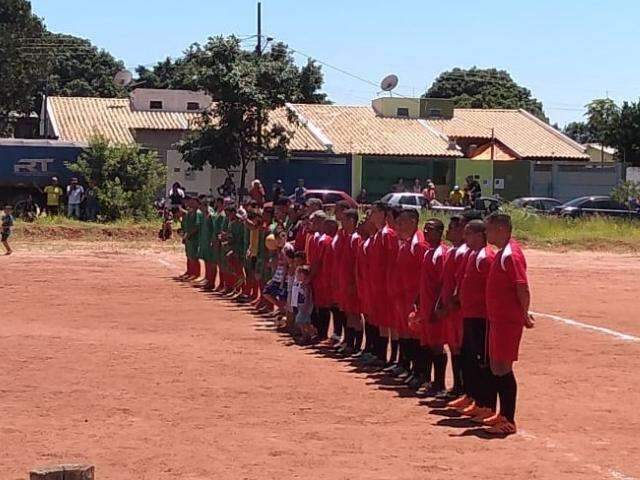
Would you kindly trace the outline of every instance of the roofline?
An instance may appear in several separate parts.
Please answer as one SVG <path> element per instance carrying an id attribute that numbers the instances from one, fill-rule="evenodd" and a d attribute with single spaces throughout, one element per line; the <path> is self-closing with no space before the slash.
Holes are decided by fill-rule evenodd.
<path id="1" fill-rule="evenodd" d="M 0 146 L 37 146 L 44 147 L 48 146 L 59 147 L 65 147 L 86 148 L 89 144 L 82 142 L 68 141 L 64 141 L 52 139 L 31 139 L 9 138 L 0 138 Z"/>
<path id="2" fill-rule="evenodd" d="M 583 154 L 587 156 L 585 147 L 549 125 L 533 115 L 529 112 L 523 109 L 518 109 L 519 112 L 545 129 L 561 140 L 575 148 Z"/>
<path id="3" fill-rule="evenodd" d="M 308 130 L 314 138 L 324 146 L 327 151 L 333 151 L 333 143 L 331 139 L 317 126 L 313 122 L 308 119 L 298 110 L 294 104 L 290 103 L 286 103 L 285 106 L 293 112 L 297 116 L 300 121 Z"/>

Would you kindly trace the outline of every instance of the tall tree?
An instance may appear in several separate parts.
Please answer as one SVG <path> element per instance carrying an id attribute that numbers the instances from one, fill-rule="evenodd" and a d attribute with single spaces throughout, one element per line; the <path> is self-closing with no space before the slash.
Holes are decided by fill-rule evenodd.
<path id="1" fill-rule="evenodd" d="M 127 93 L 126 89 L 116 85 L 113 80 L 115 74 L 124 68 L 123 62 L 115 59 L 110 53 L 94 46 L 89 40 L 61 34 L 47 34 L 43 40 L 48 46 L 48 52 L 51 56 L 50 63 L 50 70 L 47 80 L 46 92 L 50 95 L 92 97 L 124 97 Z"/>
<path id="2" fill-rule="evenodd" d="M 620 161 L 624 161 L 634 166 L 640 166 L 640 101 L 636 102 L 628 102 L 624 101 L 622 105 L 616 112 L 611 124 L 611 129 L 608 135 L 609 140 L 608 144 L 617 150 L 617 156 Z"/>
<path id="3" fill-rule="evenodd" d="M 11 130 L 10 114 L 29 114 L 35 107 L 34 100 L 47 71 L 46 55 L 41 49 L 32 48 L 33 42 L 42 36 L 45 30 L 42 21 L 32 13 L 30 2 L 25 0 L 1 0 L 0 5 L 0 134 L 5 135 L 9 134 Z"/>
<path id="4" fill-rule="evenodd" d="M 605 99 L 595 99 L 586 106 L 587 110 L 585 115 L 587 119 L 587 131 L 593 142 L 597 142 L 603 145 L 611 145 L 614 140 L 616 125 L 618 122 L 620 110 L 613 100 L 607 98 Z"/>
<path id="5" fill-rule="evenodd" d="M 507 108 L 514 109 L 521 108 L 531 113 L 542 120 L 547 121 L 542 103 L 533 97 L 530 90 L 517 84 L 506 71 L 494 69 L 481 69 L 474 67 L 470 69 L 455 68 L 439 75 L 427 91 L 424 96 L 434 98 L 450 98 L 454 100 L 457 108 Z"/>
<path id="6" fill-rule="evenodd" d="M 299 103 L 318 104 L 323 104 L 330 103 L 326 94 L 321 91 L 324 81 L 324 77 L 322 71 L 322 67 L 313 60 L 309 59 L 306 65 L 300 70 L 299 81 L 299 97 L 295 100 Z"/>
<path id="7" fill-rule="evenodd" d="M 577 121 L 568 123 L 562 130 L 564 134 L 568 136 L 575 141 L 582 144 L 598 141 L 592 137 L 586 122 Z"/>
<path id="8" fill-rule="evenodd" d="M 271 50 L 263 55 L 243 50 L 237 37 L 213 37 L 202 49 L 204 54 L 197 59 L 201 74 L 197 85 L 217 99 L 210 111 L 204 114 L 199 128 L 178 147 L 185 161 L 197 169 L 207 164 L 228 171 L 234 168 L 240 168 L 240 193 L 244 192 L 248 164 L 261 160 L 265 151 L 284 156 L 291 136 L 285 127 L 270 121 L 270 113 L 296 97 L 299 85 L 299 72 L 285 45 L 279 43 L 272 46 Z"/>

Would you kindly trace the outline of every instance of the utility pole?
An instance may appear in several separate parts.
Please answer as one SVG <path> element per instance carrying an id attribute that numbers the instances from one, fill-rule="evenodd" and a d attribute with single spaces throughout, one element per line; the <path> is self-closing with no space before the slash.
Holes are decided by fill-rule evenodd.
<path id="1" fill-rule="evenodd" d="M 263 123 L 261 106 L 258 103 L 257 108 L 256 117 L 257 155 L 254 162 L 254 174 L 255 178 L 259 178 L 259 172 L 258 165 L 262 162 L 263 150 L 263 139 L 262 135 Z M 262 53 L 262 16 L 261 1 L 257 1 L 257 38 L 256 53 L 258 65 L 260 64 Z"/>
<path id="2" fill-rule="evenodd" d="M 261 3 L 262 2 L 258 1 L 257 6 L 257 41 L 256 52 L 258 56 L 262 56 L 262 17 L 261 13 L 262 11 L 261 7 Z"/>

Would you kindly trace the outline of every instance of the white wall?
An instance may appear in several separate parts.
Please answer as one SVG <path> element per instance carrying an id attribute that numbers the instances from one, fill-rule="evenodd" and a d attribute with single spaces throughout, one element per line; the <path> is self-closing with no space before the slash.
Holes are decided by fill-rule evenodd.
<path id="1" fill-rule="evenodd" d="M 150 101 L 163 101 L 163 109 L 158 111 L 181 112 L 187 112 L 187 103 L 191 102 L 195 102 L 199 104 L 201 109 L 209 107 L 213 99 L 210 96 L 202 92 L 196 92 L 184 90 L 143 89 L 135 89 L 130 96 L 133 110 L 144 111 L 150 110 Z"/>
<path id="2" fill-rule="evenodd" d="M 640 183 L 640 167 L 627 167 L 626 172 L 626 178 L 627 180 L 635 182 Z"/>

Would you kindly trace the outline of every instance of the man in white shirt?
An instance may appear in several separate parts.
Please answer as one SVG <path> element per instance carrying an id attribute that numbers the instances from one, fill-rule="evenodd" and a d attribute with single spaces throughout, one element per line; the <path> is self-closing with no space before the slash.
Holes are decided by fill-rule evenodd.
<path id="1" fill-rule="evenodd" d="M 77 218 L 75 219 L 80 219 L 80 205 L 84 195 L 84 188 L 78 184 L 78 179 L 74 177 L 71 181 L 70 185 L 67 186 L 68 208 L 68 216 Z"/>

